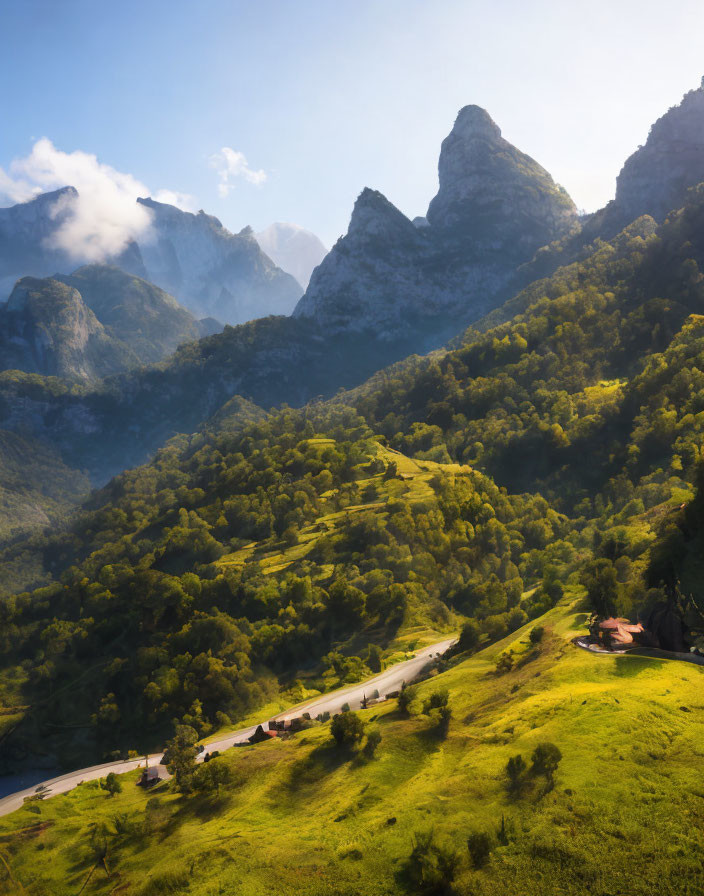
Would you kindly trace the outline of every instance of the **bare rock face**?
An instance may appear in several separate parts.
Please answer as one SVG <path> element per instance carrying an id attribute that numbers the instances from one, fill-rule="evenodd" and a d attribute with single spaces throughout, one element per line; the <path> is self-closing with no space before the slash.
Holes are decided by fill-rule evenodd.
<path id="1" fill-rule="evenodd" d="M 80 380 L 97 378 L 117 372 L 137 362 L 125 344 L 111 338 L 75 288 L 50 278 L 42 280 L 28 277 L 18 281 L 7 303 L 0 311 L 0 357 L 3 369 L 17 369 L 29 372 Z"/>
<path id="2" fill-rule="evenodd" d="M 484 109 L 470 104 L 460 110 L 451 133 L 443 142 L 439 162 L 439 191 L 428 207 L 427 220 L 438 238 L 460 245 L 477 254 L 487 251 L 507 251 L 525 259 L 538 249 L 559 237 L 575 225 L 577 216 L 574 204 L 564 189 L 556 185 L 546 170 L 503 138 L 499 128 Z"/>
<path id="3" fill-rule="evenodd" d="M 290 314 L 303 290 L 294 278 L 277 267 L 261 249 L 250 227 L 237 234 L 231 234 L 218 219 L 203 212 L 193 214 L 150 199 L 138 199 L 150 211 L 153 217 L 150 238 L 139 245 L 149 279 L 178 299 L 182 304 L 199 317 L 213 317 L 226 323 L 236 324 L 271 314 Z"/>
<path id="4" fill-rule="evenodd" d="M 702 86 L 686 94 L 679 105 L 672 108 L 653 124 L 646 142 L 625 163 L 618 177 L 615 200 L 607 206 L 603 213 L 607 235 L 625 226 L 642 215 L 650 215 L 660 223 L 671 210 L 680 208 L 685 202 L 688 189 L 704 182 L 704 80 Z"/>
<path id="5" fill-rule="evenodd" d="M 353 332 L 376 328 L 380 336 L 406 313 L 409 317 L 428 291 L 427 279 L 423 270 L 429 247 L 422 233 L 378 191 L 365 188 L 356 201 L 348 230 L 313 273 L 309 287 L 294 312 L 294 316 L 314 318 L 331 332 Z"/>
<path id="6" fill-rule="evenodd" d="M 370 331 L 378 338 L 389 342 L 404 340 L 415 350 L 430 349 L 507 298 L 518 267 L 530 259 L 538 248 L 577 227 L 577 216 L 573 202 L 542 167 L 503 139 L 497 126 L 483 109 L 472 105 L 461 110 L 451 133 L 443 143 L 439 166 L 440 187 L 424 218 L 408 219 L 381 194 L 365 188 L 355 204 L 347 234 L 341 238 L 313 274 L 308 288 L 293 315 L 313 318 L 332 332 Z"/>

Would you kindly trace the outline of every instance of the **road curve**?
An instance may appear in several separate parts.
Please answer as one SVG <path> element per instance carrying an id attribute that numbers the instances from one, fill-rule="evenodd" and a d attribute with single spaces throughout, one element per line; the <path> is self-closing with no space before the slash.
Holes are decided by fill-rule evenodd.
<path id="1" fill-rule="evenodd" d="M 336 713 L 347 703 L 351 709 L 359 708 L 365 695 L 369 700 L 375 690 L 382 696 L 400 689 L 404 682 L 410 682 L 418 676 L 430 659 L 446 652 L 456 639 L 449 638 L 418 651 L 411 659 L 393 665 L 370 679 L 316 698 L 288 709 L 273 718 L 277 720 L 299 716 L 304 712 L 309 712 L 313 718 L 323 712 Z M 64 774 L 7 796 L 0 800 L 0 817 L 9 814 L 22 806 L 26 797 L 33 796 L 41 787 L 46 793 L 44 799 L 70 791 L 80 783 L 101 778 L 112 772 L 123 774 L 144 766 L 144 757 L 136 759 L 104 763 Z M 257 730 L 255 725 L 207 742 L 206 751 L 224 750 L 246 741 Z M 157 764 L 163 753 L 159 752 L 148 757 L 150 766 Z M 166 768 L 159 766 L 162 776 L 167 776 Z"/>

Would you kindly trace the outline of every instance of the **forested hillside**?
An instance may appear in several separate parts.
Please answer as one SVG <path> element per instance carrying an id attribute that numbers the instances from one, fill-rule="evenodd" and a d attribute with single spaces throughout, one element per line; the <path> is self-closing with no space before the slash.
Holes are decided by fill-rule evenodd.
<path id="1" fill-rule="evenodd" d="M 641 612 L 665 598 L 659 582 L 648 574 L 649 550 L 670 510 L 690 498 L 700 455 L 704 354 L 702 255 L 704 194 L 695 193 L 690 204 L 659 227 L 643 218 L 585 260 L 563 269 L 516 300 L 525 307 L 512 321 L 484 332 L 469 330 L 454 350 L 397 364 L 346 396 L 268 415 L 239 404 L 254 422 L 244 426 L 225 412 L 197 435 L 175 439 L 148 465 L 122 475 L 91 500 L 68 534 L 42 539 L 6 555 L 16 569 L 40 568 L 57 583 L 4 602 L 5 663 L 18 670 L 31 710 L 10 741 L 18 751 L 52 720 L 71 718 L 79 728 L 63 741 L 63 750 L 93 752 L 159 739 L 175 716 L 185 718 L 205 733 L 221 722 L 218 712 L 236 720 L 278 687 L 307 667 L 319 689 L 326 667 L 342 681 L 374 666 L 376 651 L 415 626 L 441 631 L 474 617 L 477 638 L 494 639 L 553 606 L 571 572 L 621 612 Z M 97 662 L 85 700 L 46 696 L 76 680 Z"/>
<path id="2" fill-rule="evenodd" d="M 532 602 L 520 606 L 525 587 L 540 580 L 540 553 L 548 547 L 564 559 L 572 558 L 568 522 L 537 496 L 511 497 L 468 467 L 411 461 L 382 447 L 353 410 L 286 411 L 236 433 L 219 431 L 173 441 L 151 465 L 123 475 L 92 500 L 95 509 L 84 511 L 70 534 L 35 544 L 60 582 L 2 602 L 4 666 L 30 671 L 25 687 L 34 705 L 12 741 L 14 753 L 36 740 L 37 732 L 69 718 L 73 727 L 65 751 L 145 747 L 167 734 L 173 717 L 185 718 L 204 734 L 228 717 L 238 719 L 277 689 L 270 675 L 276 672 L 285 684 L 298 669 L 318 675 L 308 685 L 319 688 L 363 675 L 379 665 L 378 645 L 390 645 L 403 631 L 455 629 L 459 616 L 477 616 L 479 633 L 494 638 L 525 623 Z M 80 677 L 84 668 L 93 669 L 89 681 Z"/>

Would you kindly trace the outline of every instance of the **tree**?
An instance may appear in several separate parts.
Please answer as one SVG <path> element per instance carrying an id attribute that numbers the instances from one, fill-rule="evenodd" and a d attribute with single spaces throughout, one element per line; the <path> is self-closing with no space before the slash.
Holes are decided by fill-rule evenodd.
<path id="1" fill-rule="evenodd" d="M 551 789 L 554 784 L 554 775 L 557 769 L 562 756 L 561 752 L 557 746 L 548 742 L 538 744 L 532 755 L 532 766 L 531 770 L 533 774 L 541 774 L 545 776 L 548 784 L 548 789 Z"/>
<path id="2" fill-rule="evenodd" d="M 105 790 L 109 793 L 111 797 L 118 793 L 122 792 L 122 785 L 118 776 L 114 772 L 110 772 L 105 779 L 100 779 L 100 785 L 101 789 Z"/>
<path id="3" fill-rule="evenodd" d="M 335 716 L 331 723 L 331 734 L 338 747 L 352 747 L 363 738 L 364 730 L 364 724 L 359 716 L 354 712 L 346 712 Z"/>
<path id="4" fill-rule="evenodd" d="M 529 638 L 531 643 L 535 645 L 539 644 L 542 640 L 544 635 L 544 626 L 537 626 L 530 630 Z"/>
<path id="5" fill-rule="evenodd" d="M 379 673 L 383 670 L 383 654 L 378 645 L 370 644 L 368 648 L 367 664 L 372 672 Z"/>
<path id="6" fill-rule="evenodd" d="M 585 568 L 581 577 L 581 583 L 587 588 L 587 596 L 593 612 L 600 617 L 605 618 L 615 615 L 618 592 L 617 572 L 611 560 L 601 558 L 590 562 Z"/>
<path id="7" fill-rule="evenodd" d="M 479 643 L 480 631 L 478 624 L 473 620 L 469 620 L 463 625 L 459 639 L 459 648 L 461 652 L 472 650 Z"/>
<path id="8" fill-rule="evenodd" d="M 474 867 L 478 869 L 486 865 L 492 849 L 493 843 L 491 836 L 485 832 L 475 832 L 470 834 L 467 840 L 467 846 Z"/>
<path id="9" fill-rule="evenodd" d="M 188 792 L 192 786 L 192 780 L 195 769 L 195 761 L 197 753 L 196 745 L 198 738 L 197 732 L 190 726 L 178 724 L 175 729 L 175 735 L 167 744 L 165 753 L 167 770 L 174 776 L 176 786 L 183 792 Z"/>
<path id="10" fill-rule="evenodd" d="M 401 691 L 398 698 L 398 708 L 400 712 L 406 715 L 410 715 L 411 709 L 411 705 L 416 695 L 416 687 L 404 687 Z"/>
<path id="11" fill-rule="evenodd" d="M 525 782 L 526 764 L 522 756 L 519 754 L 508 759 L 506 767 L 506 772 L 508 780 L 508 789 L 510 794 L 514 795 L 518 795 L 521 791 Z"/>

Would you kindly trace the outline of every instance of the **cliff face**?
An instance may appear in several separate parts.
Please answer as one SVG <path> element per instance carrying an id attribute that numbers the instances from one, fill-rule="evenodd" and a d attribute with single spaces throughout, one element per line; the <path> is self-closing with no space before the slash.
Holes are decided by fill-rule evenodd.
<path id="1" fill-rule="evenodd" d="M 460 111 L 451 133 L 443 143 L 439 163 L 439 190 L 425 217 L 411 221 L 378 192 L 365 189 L 357 200 L 346 236 L 342 237 L 314 273 L 308 288 L 293 314 L 314 318 L 331 332 L 370 331 L 383 340 L 411 339 L 418 351 L 432 347 L 507 298 L 517 267 L 530 259 L 538 248 L 577 227 L 577 213 L 571 200 L 542 167 L 502 138 L 498 127 L 483 109 L 471 105 Z"/>
<path id="2" fill-rule="evenodd" d="M 686 94 L 680 104 L 672 108 L 653 124 L 646 143 L 627 159 L 617 179 L 616 197 L 602 213 L 597 213 L 597 220 L 603 220 L 604 235 L 609 236 L 642 215 L 650 215 L 660 223 L 670 211 L 680 208 L 685 202 L 688 189 L 704 181 L 704 81 L 701 87 Z"/>
<path id="3" fill-rule="evenodd" d="M 237 234 L 231 234 L 218 219 L 203 212 L 192 214 L 150 199 L 139 199 L 140 203 L 151 211 L 152 226 L 149 240 L 141 242 L 140 249 L 149 279 L 173 295 L 198 317 L 213 317 L 225 323 L 235 324 L 270 314 L 290 314 L 303 290 L 293 277 L 280 269 L 262 251 L 249 227 Z"/>

